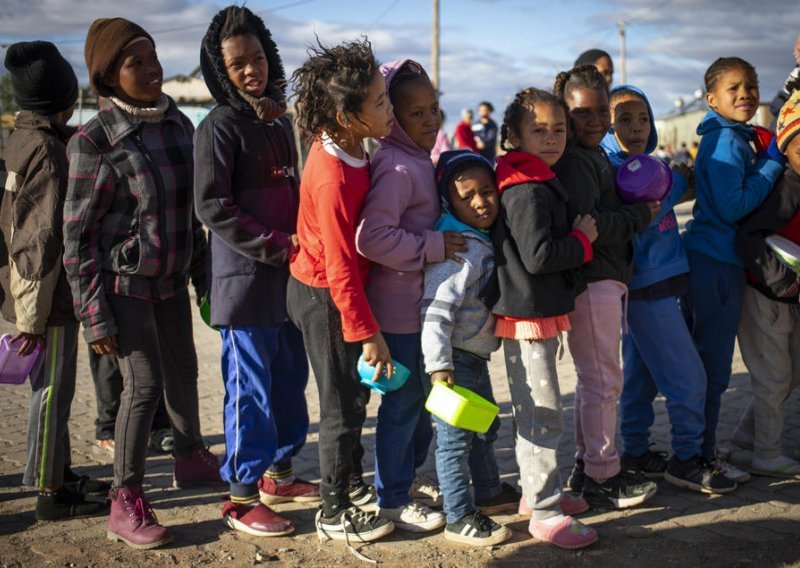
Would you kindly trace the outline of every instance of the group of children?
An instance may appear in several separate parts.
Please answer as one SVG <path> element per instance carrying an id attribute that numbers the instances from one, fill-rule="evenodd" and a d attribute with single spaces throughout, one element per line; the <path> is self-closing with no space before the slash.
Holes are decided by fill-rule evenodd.
<path id="1" fill-rule="evenodd" d="M 729 493 L 748 476 L 719 458 L 715 434 L 737 334 L 753 380 L 754 402 L 733 440 L 753 447 L 753 469 L 769 474 L 798 474 L 800 465 L 780 453 L 781 404 L 797 381 L 798 278 L 769 252 L 763 237 L 776 231 L 800 243 L 800 113 L 796 91 L 781 114 L 772 148 L 751 148 L 759 88 L 754 68 L 740 58 L 719 58 L 705 74 L 709 108 L 694 172 L 678 167 L 664 202 L 624 204 L 615 188 L 615 172 L 628 156 L 651 153 L 658 144 L 650 105 L 643 91 L 627 85 L 612 89 L 594 65 L 580 65 L 557 76 L 553 90 L 522 89 L 505 110 L 496 164 L 469 150 L 445 151 L 434 168 L 430 155 L 442 123 L 437 91 L 422 66 L 408 58 L 379 66 L 367 40 L 317 47 L 292 77 L 298 126 L 310 146 L 301 181 L 285 90 L 287 82 L 277 48 L 262 20 L 246 8 L 231 6 L 216 14 L 201 44 L 204 81 L 218 104 L 196 131 L 161 89 L 161 70 L 152 36 L 122 17 L 94 21 L 85 48 L 92 89 L 108 101 L 75 135 L 64 128 L 76 98 L 75 75 L 51 43 L 12 45 L 6 59 L 21 109 L 5 162 L 10 175 L 0 218 L 10 261 L 4 289 L 15 309 L 21 353 L 46 340 L 47 362 L 31 406 L 31 453 L 24 483 L 39 486 L 38 519 L 105 513 L 109 506 L 84 496 L 110 489 L 89 477 L 70 487 L 67 422 L 74 385 L 78 322 L 95 353 L 118 357 L 125 385 L 117 418 L 108 536 L 141 549 L 169 543 L 172 532 L 158 522 L 141 489 L 149 429 L 162 388 L 175 436 L 175 485 L 228 483 L 230 496 L 221 513 L 230 528 L 260 537 L 290 534 L 295 525 L 268 504 L 322 501 L 314 523 L 320 539 L 373 541 L 398 528 L 421 533 L 441 529 L 449 540 L 480 546 L 502 543 L 512 534 L 489 515 L 514 511 L 530 517 L 530 535 L 565 549 L 596 543 L 599 535 L 574 517 L 592 506 L 623 509 L 644 503 L 658 490 L 653 477 L 706 493 Z M 433 382 L 466 387 L 493 400 L 487 360 L 502 343 L 512 404 L 521 491 L 501 481 L 493 448 L 500 422 L 481 435 L 436 419 L 436 465 L 441 491 L 424 504 L 415 482 L 435 432 L 423 404 Z M 221 334 L 226 454 L 221 465 L 202 443 L 197 400 L 197 360 L 191 334 L 189 279 Z M 361 434 L 370 393 L 357 373 L 359 358 L 392 381 L 398 362 L 411 372 L 403 386 L 381 397 L 375 435 L 375 488 L 363 483 Z M 556 365 L 563 352 L 565 332 L 576 370 L 574 469 L 563 484 L 556 455 L 563 429 L 563 408 Z M 320 402 L 318 486 L 293 476 L 291 461 L 306 439 L 308 362 L 315 373 Z M 673 457 L 649 449 L 653 399 L 663 393 L 672 426 Z M 696 194 L 694 219 L 681 237 L 673 207 Z M 30 226 L 31 203 L 46 203 L 48 215 Z M 624 450 L 615 447 L 618 402 Z M 363 149 L 367 137 L 381 142 L 373 157 Z"/>

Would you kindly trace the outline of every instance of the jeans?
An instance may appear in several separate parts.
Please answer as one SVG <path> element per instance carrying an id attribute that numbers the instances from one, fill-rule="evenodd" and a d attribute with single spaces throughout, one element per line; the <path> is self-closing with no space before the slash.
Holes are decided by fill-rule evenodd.
<path id="1" fill-rule="evenodd" d="M 495 418 L 487 432 L 482 434 L 455 427 L 434 416 L 437 431 L 436 468 L 443 497 L 444 512 L 448 523 L 454 523 L 475 510 L 469 490 L 471 477 L 476 500 L 488 500 L 502 491 L 494 449 L 494 445 L 500 425 L 499 419 Z M 458 349 L 453 349 L 453 358 L 455 383 L 476 393 L 490 401 L 494 401 L 486 360 Z"/>

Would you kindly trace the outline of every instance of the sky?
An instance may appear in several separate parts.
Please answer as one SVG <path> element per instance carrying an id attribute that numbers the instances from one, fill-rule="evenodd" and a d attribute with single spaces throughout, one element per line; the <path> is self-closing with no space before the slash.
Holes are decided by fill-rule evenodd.
<path id="1" fill-rule="evenodd" d="M 501 122 L 503 110 L 516 91 L 529 85 L 551 90 L 555 74 L 569 68 L 583 49 L 604 48 L 615 59 L 615 84 L 621 83 L 619 21 L 625 21 L 627 48 L 627 82 L 645 90 L 659 117 L 674 111 L 678 97 L 689 103 L 702 86 L 705 69 L 718 57 L 736 55 L 749 61 L 758 69 L 762 100 L 770 101 L 794 65 L 792 53 L 795 36 L 800 33 L 800 0 L 467 0 L 440 0 L 440 79 L 441 103 L 448 116 L 448 129 L 453 127 L 462 108 L 474 108 L 484 99 L 495 105 L 495 119 Z M 121 16 L 137 22 L 154 36 L 166 76 L 191 73 L 199 64 L 199 44 L 213 15 L 228 4 L 201 0 L 0 0 L 0 56 L 4 57 L 6 45 L 16 41 L 44 39 L 54 42 L 74 67 L 82 84 L 88 83 L 83 53 L 84 36 L 94 18 Z M 430 71 L 433 10 L 432 0 L 249 0 L 246 5 L 262 17 L 277 43 L 288 74 L 305 60 L 307 47 L 317 38 L 327 45 L 367 35 L 380 62 L 411 57 Z"/>

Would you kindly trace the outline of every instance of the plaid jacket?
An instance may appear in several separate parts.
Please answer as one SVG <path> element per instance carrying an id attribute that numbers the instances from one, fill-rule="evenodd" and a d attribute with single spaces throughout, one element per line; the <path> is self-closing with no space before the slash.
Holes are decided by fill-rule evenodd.
<path id="1" fill-rule="evenodd" d="M 187 285 L 190 272 L 195 287 L 201 293 L 205 290 L 203 261 L 206 244 L 202 227 L 194 216 L 192 202 L 193 188 L 192 125 L 171 100 L 163 121 L 134 123 L 111 101 L 70 140 L 67 151 L 70 163 L 68 189 L 64 211 L 65 266 L 70 284 L 76 313 L 83 326 L 87 343 L 119 333 L 105 296 L 112 294 L 157 301 L 171 297 Z"/>

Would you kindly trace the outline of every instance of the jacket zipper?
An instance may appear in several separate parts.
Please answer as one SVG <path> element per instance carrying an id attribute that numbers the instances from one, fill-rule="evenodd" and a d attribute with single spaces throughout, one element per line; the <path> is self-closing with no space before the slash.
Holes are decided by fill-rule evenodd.
<path id="1" fill-rule="evenodd" d="M 166 202 L 165 187 L 160 172 L 153 159 L 149 151 L 144 144 L 138 131 L 133 136 L 134 141 L 141 152 L 144 156 L 147 162 L 156 185 L 158 202 L 158 235 L 160 242 L 160 249 L 159 253 L 160 263 L 155 278 L 160 278 L 166 269 L 167 257 L 167 242 L 165 231 L 166 217 L 165 212 Z"/>

